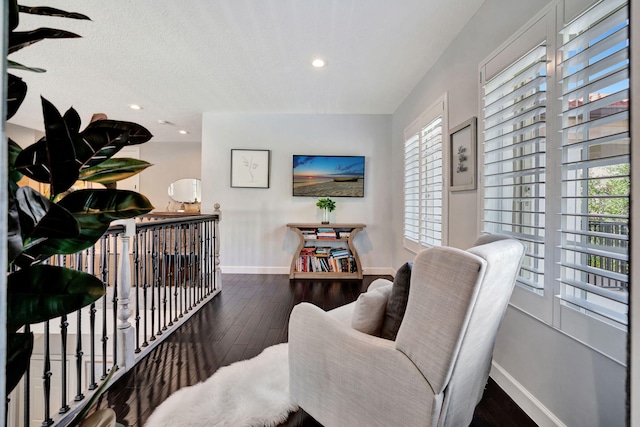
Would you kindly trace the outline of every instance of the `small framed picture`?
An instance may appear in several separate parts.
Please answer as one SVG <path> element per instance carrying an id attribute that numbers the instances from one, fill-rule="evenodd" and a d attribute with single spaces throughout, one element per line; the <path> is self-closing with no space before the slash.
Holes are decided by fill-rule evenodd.
<path id="1" fill-rule="evenodd" d="M 242 188 L 269 188 L 270 162 L 270 150 L 231 149 L 231 187 Z"/>
<path id="2" fill-rule="evenodd" d="M 451 130 L 449 134 L 449 150 L 450 154 L 449 175 L 449 188 L 451 192 L 476 189 L 476 146 L 477 124 L 477 118 L 473 117 Z"/>

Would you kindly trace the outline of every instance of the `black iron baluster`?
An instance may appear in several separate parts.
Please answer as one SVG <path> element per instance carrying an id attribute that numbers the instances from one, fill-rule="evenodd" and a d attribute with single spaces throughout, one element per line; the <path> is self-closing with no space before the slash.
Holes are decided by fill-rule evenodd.
<path id="1" fill-rule="evenodd" d="M 189 260 L 187 264 L 187 276 L 190 278 L 187 282 L 189 297 L 189 312 L 193 307 L 193 228 L 190 223 L 187 225 L 189 232 L 189 251 L 187 256 Z"/>
<path id="2" fill-rule="evenodd" d="M 76 362 L 77 390 L 75 398 L 74 396 L 74 401 L 78 402 L 85 398 L 82 392 L 82 360 L 83 356 L 82 343 L 82 319 L 81 310 L 77 310 L 77 323 L 76 346 Z M 78 253 L 76 257 L 76 267 L 79 271 L 83 271 L 82 253 Z"/>
<path id="3" fill-rule="evenodd" d="M 164 253 L 162 250 L 163 241 L 162 236 L 162 230 L 165 230 L 162 225 L 158 230 L 158 237 L 156 251 L 158 254 L 159 266 L 157 279 L 154 285 L 157 295 L 157 323 L 158 329 L 156 333 L 157 337 L 158 336 L 162 335 L 162 327 L 161 318 L 162 312 L 161 308 L 162 304 L 162 279 L 164 275 L 164 270 L 166 267 L 166 263 L 164 259 Z"/>
<path id="4" fill-rule="evenodd" d="M 184 304 L 184 309 L 183 314 L 188 314 L 188 293 L 186 273 L 186 266 L 188 246 L 187 236 L 186 225 L 182 225 L 182 242 L 183 244 L 181 256 L 181 267 L 180 271 L 181 277 L 181 286 L 183 294 Z"/>
<path id="5" fill-rule="evenodd" d="M 94 390 L 98 387 L 97 385 L 95 373 L 96 359 L 95 338 L 96 326 L 96 312 L 97 312 L 95 303 L 91 303 L 89 311 L 90 329 L 90 378 L 89 390 Z M 94 275 L 95 265 L 95 246 L 89 247 L 89 256 L 88 263 L 89 273 Z"/>
<path id="6" fill-rule="evenodd" d="M 162 248 L 164 260 L 165 260 L 163 268 L 162 273 L 161 283 L 163 291 L 163 297 L 162 301 L 163 309 L 163 317 L 164 321 L 162 331 L 166 331 L 167 329 L 167 275 L 170 268 L 170 260 L 169 255 L 167 251 L 167 229 L 166 225 L 163 229 L 163 239 Z"/>
<path id="7" fill-rule="evenodd" d="M 214 263 L 215 259 L 214 257 L 215 251 L 215 240 L 214 238 L 215 222 L 211 221 L 208 224 L 208 241 L 207 248 L 208 254 L 207 259 L 208 277 L 210 292 L 216 290 L 215 281 L 215 267 Z"/>
<path id="8" fill-rule="evenodd" d="M 175 268 L 177 259 L 176 249 L 175 228 L 174 226 L 169 227 L 170 232 L 169 233 L 170 237 L 168 250 L 171 251 L 171 243 L 173 243 L 173 252 L 170 256 L 173 261 L 172 266 L 169 270 L 167 281 L 167 285 L 169 288 L 168 300 L 168 304 L 169 320 L 168 325 L 171 326 L 174 324 L 173 321 L 172 287 L 175 288 L 174 278 L 175 276 L 174 272 Z"/>
<path id="9" fill-rule="evenodd" d="M 189 225 L 189 238 L 190 242 L 189 261 L 189 282 L 191 298 L 190 309 L 191 309 L 197 304 L 196 297 L 196 289 L 195 265 L 194 259 L 195 253 L 195 233 L 194 226 L 191 222 Z"/>
<path id="10" fill-rule="evenodd" d="M 202 224 L 195 224 L 194 226 L 196 230 L 196 264 L 194 268 L 196 272 L 196 277 L 198 281 L 198 304 L 201 302 L 204 295 L 202 291 L 203 284 L 202 279 L 202 265 L 200 265 L 202 261 L 202 252 L 201 254 L 202 246 Z"/>
<path id="11" fill-rule="evenodd" d="M 147 294 L 149 279 L 149 272 L 147 268 L 148 264 L 149 255 L 148 244 L 149 235 L 148 230 L 144 230 L 143 238 L 142 240 L 144 257 L 142 261 L 143 265 L 143 276 L 144 280 L 143 287 L 143 342 L 142 346 L 144 347 L 148 346 L 147 338 L 148 336 L 148 322 L 147 315 L 148 309 L 147 298 Z"/>
<path id="12" fill-rule="evenodd" d="M 53 419 L 51 418 L 50 401 L 51 378 L 52 374 L 51 370 L 50 347 L 49 343 L 50 337 L 50 329 L 49 320 L 45 321 L 44 344 L 44 356 L 43 375 L 42 377 L 43 381 L 44 403 L 44 419 L 42 423 L 42 427 L 47 427 L 53 424 Z"/>
<path id="13" fill-rule="evenodd" d="M 218 275 L 217 252 L 217 246 L 218 244 L 217 239 L 218 237 L 216 233 L 217 231 L 216 222 L 219 220 L 213 221 L 213 230 L 212 228 L 213 234 L 213 244 L 212 246 L 213 254 L 212 260 L 213 258 L 212 270 L 214 290 L 218 290 L 218 285 L 217 281 Z"/>
<path id="14" fill-rule="evenodd" d="M 159 237 L 158 229 L 157 228 L 153 230 L 153 237 L 151 247 L 151 252 L 153 268 L 153 276 L 151 284 L 152 285 L 151 292 L 151 334 L 150 341 L 154 341 L 156 339 L 155 334 L 155 295 L 154 288 L 157 284 L 157 280 L 159 273 L 159 262 L 157 250 L 157 241 Z"/>
<path id="15" fill-rule="evenodd" d="M 60 330 L 61 338 L 61 406 L 58 413 L 63 414 L 68 412 L 70 408 L 66 401 L 67 397 L 67 340 L 68 326 L 67 315 L 65 314 L 61 316 Z"/>
<path id="16" fill-rule="evenodd" d="M 172 231 L 174 242 L 174 263 L 172 271 L 172 279 L 174 290 L 174 317 L 173 321 L 177 323 L 179 314 L 178 307 L 179 303 L 178 298 L 178 292 L 179 282 L 178 278 L 179 258 L 180 257 L 179 250 L 179 227 L 172 226 Z"/>

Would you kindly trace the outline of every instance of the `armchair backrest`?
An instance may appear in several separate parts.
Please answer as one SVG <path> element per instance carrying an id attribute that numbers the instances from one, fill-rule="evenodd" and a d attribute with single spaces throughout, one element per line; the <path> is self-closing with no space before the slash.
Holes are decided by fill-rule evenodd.
<path id="1" fill-rule="evenodd" d="M 396 339 L 396 349 L 407 355 L 421 372 L 436 395 L 440 394 L 447 385 L 453 370 L 457 354 L 462 342 L 486 267 L 486 260 L 462 250 L 448 247 L 435 247 L 419 252 L 414 261 L 411 276 L 409 297 L 405 314 Z"/>
<path id="2" fill-rule="evenodd" d="M 426 249 L 416 256 L 413 267 L 407 309 L 396 340 L 396 348 L 408 356 L 425 377 L 436 395 L 444 392 L 440 414 L 434 414 L 439 426 L 457 426 L 470 424 L 474 409 L 480 399 L 487 380 L 497 331 L 510 297 L 524 252 L 524 245 L 515 239 L 487 238 L 480 240 L 481 244 L 466 251 L 446 247 Z"/>

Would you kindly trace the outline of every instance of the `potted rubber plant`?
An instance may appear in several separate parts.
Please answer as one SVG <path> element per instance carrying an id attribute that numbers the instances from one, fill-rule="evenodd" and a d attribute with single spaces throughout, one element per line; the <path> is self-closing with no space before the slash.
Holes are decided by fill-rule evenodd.
<path id="1" fill-rule="evenodd" d="M 334 211 L 336 207 L 335 203 L 331 198 L 326 197 L 324 198 L 319 198 L 316 203 L 316 206 L 322 210 L 322 224 L 329 224 L 329 220 L 330 212 Z"/>
<path id="2" fill-rule="evenodd" d="M 107 230 L 113 220 L 132 218 L 150 211 L 154 208 L 146 197 L 136 192 L 115 189 L 116 182 L 136 174 L 148 167 L 149 163 L 135 159 L 111 158 L 123 147 L 147 142 L 152 136 L 147 129 L 135 123 L 107 119 L 90 122 L 83 130 L 79 113 L 71 107 L 63 114 L 49 101 L 41 97 L 45 136 L 24 150 L 9 138 L 8 143 L 8 203 L 7 330 L 6 395 L 17 385 L 27 368 L 33 348 L 33 333 L 24 331 L 23 326 L 37 323 L 71 313 L 95 301 L 105 294 L 105 283 L 88 273 L 45 263 L 52 255 L 76 253 L 94 245 Z M 9 18 L 8 55 L 45 39 L 71 38 L 80 36 L 63 30 L 40 28 L 28 31 L 16 31 L 21 13 L 89 20 L 85 15 L 47 7 L 29 7 L 18 5 L 16 0 L 9 0 L 7 5 Z M 27 93 L 27 85 L 21 78 L 9 73 L 7 92 L 7 121 L 17 112 Z M 48 196 L 29 186 L 20 186 L 19 182 L 24 175 L 49 187 Z M 101 183 L 105 188 L 68 191 L 77 180 Z M 8 58 L 7 68 L 42 73 L 46 70 L 16 63 Z"/>

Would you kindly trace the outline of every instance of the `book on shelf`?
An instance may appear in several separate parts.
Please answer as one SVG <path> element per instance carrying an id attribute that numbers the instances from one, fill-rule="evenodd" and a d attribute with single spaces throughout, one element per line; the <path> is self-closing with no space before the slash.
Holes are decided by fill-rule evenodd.
<path id="1" fill-rule="evenodd" d="M 335 239 L 337 238 L 336 231 L 332 228 L 318 228 L 316 234 L 318 239 Z"/>
<path id="2" fill-rule="evenodd" d="M 315 228 L 304 228 L 299 230 L 302 234 L 304 239 L 309 240 L 317 239 L 317 232 Z"/>
<path id="3" fill-rule="evenodd" d="M 339 257 L 327 254 L 325 255 L 320 255 L 312 253 L 299 256 L 296 265 L 296 272 L 328 272 L 349 273 L 353 273 L 357 272 L 357 267 L 354 258 L 351 254 Z"/>

